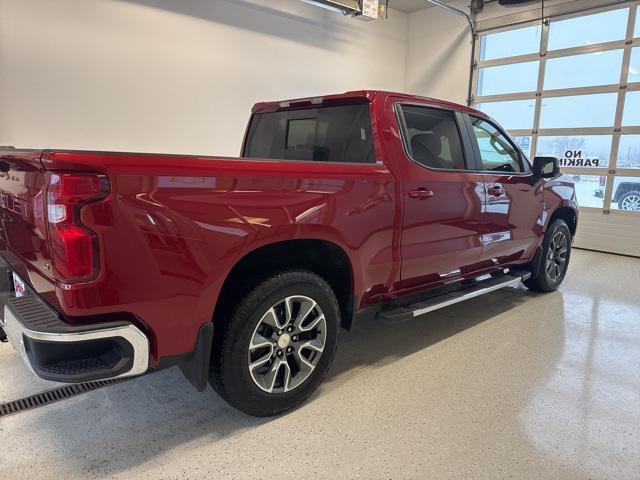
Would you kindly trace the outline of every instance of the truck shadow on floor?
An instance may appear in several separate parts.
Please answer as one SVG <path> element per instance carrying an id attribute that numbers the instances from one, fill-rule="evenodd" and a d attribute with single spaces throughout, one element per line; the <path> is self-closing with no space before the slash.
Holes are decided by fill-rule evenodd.
<path id="1" fill-rule="evenodd" d="M 92 476 L 113 475 L 137 467 L 174 448 L 183 448 L 187 444 L 190 451 L 219 442 L 227 442 L 243 431 L 251 429 L 272 428 L 268 423 L 286 421 L 282 416 L 268 419 L 253 418 L 236 411 L 209 389 L 202 394 L 195 393 L 177 369 L 171 369 L 111 386 L 38 409 L 6 418 L 0 433 L 3 449 L 0 453 L 0 463 L 7 466 L 7 479 L 13 471 L 18 477 L 22 466 L 17 459 L 40 456 L 34 446 L 46 449 L 46 463 L 71 474 Z M 304 409 L 327 393 L 348 383 L 360 367 L 377 367 L 387 365 L 459 334 L 472 334 L 470 329 L 505 313 L 534 295 L 526 290 L 509 288 L 402 323 L 391 325 L 376 320 L 366 324 L 355 325 L 352 331 L 343 333 L 336 359 L 326 381 L 307 403 L 289 415 L 297 415 L 304 424 Z"/>
<path id="2" fill-rule="evenodd" d="M 537 294 L 522 288 L 504 288 L 495 292 L 414 318 L 408 321 L 392 324 L 377 319 L 366 322 L 361 322 L 353 326 L 352 330 L 343 334 L 337 355 L 327 380 L 333 384 L 341 384 L 343 377 L 349 377 L 355 368 L 361 366 L 370 366 L 381 367 L 429 347 L 493 318 L 514 308 Z"/>

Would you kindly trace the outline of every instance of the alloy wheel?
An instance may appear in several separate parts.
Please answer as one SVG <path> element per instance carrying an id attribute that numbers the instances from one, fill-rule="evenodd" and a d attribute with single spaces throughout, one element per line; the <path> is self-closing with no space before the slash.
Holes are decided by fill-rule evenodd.
<path id="1" fill-rule="evenodd" d="M 564 232 L 558 231 L 553 236 L 548 249 L 546 263 L 546 270 L 550 280 L 556 282 L 562 275 L 565 269 L 567 263 L 568 245 L 568 239 Z"/>
<path id="2" fill-rule="evenodd" d="M 621 210 L 636 211 L 640 211 L 640 195 L 632 194 L 633 195 L 628 195 L 622 200 L 621 205 Z"/>
<path id="3" fill-rule="evenodd" d="M 327 329 L 324 313 L 316 301 L 306 296 L 297 295 L 287 297 L 278 301 L 263 314 L 251 337 L 248 354 L 248 367 L 252 380 L 262 390 L 268 393 L 284 393 L 299 387 L 311 374 L 318 364 L 324 349 Z"/>

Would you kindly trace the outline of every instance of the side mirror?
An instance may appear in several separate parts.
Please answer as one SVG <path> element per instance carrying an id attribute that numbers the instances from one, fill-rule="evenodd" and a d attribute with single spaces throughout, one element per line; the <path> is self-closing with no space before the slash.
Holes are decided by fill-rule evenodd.
<path id="1" fill-rule="evenodd" d="M 560 170 L 558 160 L 556 157 L 535 157 L 533 162 L 532 171 L 533 175 L 540 178 L 552 178 L 560 174 Z"/>

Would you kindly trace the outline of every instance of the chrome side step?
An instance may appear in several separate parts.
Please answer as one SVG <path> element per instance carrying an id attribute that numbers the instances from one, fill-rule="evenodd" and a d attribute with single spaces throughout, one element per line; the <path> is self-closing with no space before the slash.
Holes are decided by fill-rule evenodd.
<path id="1" fill-rule="evenodd" d="M 460 284 L 459 288 L 454 290 L 436 294 L 407 305 L 395 306 L 381 310 L 377 315 L 378 318 L 388 323 L 396 323 L 408 320 L 433 311 L 442 308 L 506 287 L 512 286 L 516 286 L 522 281 L 528 279 L 531 275 L 530 271 L 516 270 L 512 270 L 507 273 L 503 273 L 496 276 L 489 276 L 479 277 L 476 281 L 469 284 Z"/>

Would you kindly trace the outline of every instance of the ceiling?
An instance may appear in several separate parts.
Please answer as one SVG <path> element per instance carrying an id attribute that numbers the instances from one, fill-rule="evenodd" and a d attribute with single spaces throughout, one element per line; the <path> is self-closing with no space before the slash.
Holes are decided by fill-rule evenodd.
<path id="1" fill-rule="evenodd" d="M 411 13 L 426 8 L 430 5 L 424 0 L 390 0 L 389 7 L 396 10 L 407 13 Z"/>
<path id="2" fill-rule="evenodd" d="M 389 0 L 389 4 L 390 8 L 406 13 L 412 13 L 416 11 L 428 8 L 435 6 L 425 0 Z M 451 3 L 455 0 L 441 0 L 442 3 Z"/>

